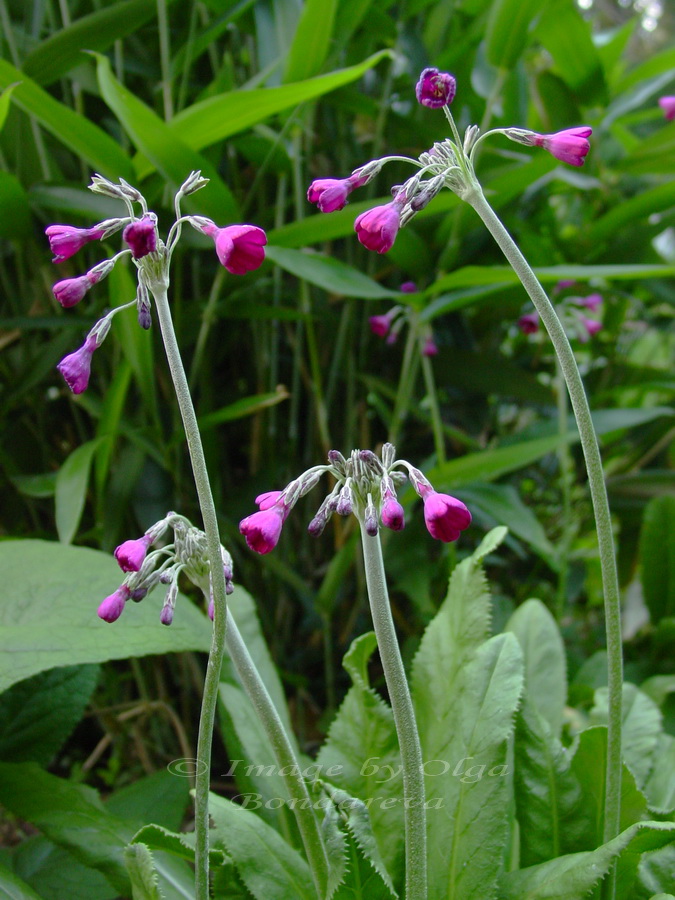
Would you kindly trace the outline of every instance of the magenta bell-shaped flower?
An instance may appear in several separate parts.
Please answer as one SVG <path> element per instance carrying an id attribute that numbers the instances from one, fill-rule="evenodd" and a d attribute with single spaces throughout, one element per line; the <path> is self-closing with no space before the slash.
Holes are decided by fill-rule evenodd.
<path id="1" fill-rule="evenodd" d="M 67 225 L 54 224 L 47 227 L 45 232 L 49 240 L 51 250 L 54 254 L 53 262 L 59 263 L 71 257 L 81 249 L 88 242 L 101 239 L 104 233 L 104 229 L 97 226 L 85 229 Z"/>
<path id="2" fill-rule="evenodd" d="M 65 279 L 58 282 L 53 285 L 52 290 L 56 299 L 63 308 L 71 308 L 81 301 L 93 285 L 93 283 L 86 274 L 73 278 Z"/>
<path id="3" fill-rule="evenodd" d="M 675 96 L 666 96 L 659 98 L 658 102 L 664 113 L 666 120 L 669 121 L 675 119 Z"/>
<path id="4" fill-rule="evenodd" d="M 142 565 L 152 541 L 152 537 L 147 534 L 140 538 L 135 540 L 128 540 L 124 542 L 115 549 L 114 555 L 122 571 L 127 572 L 138 572 Z"/>
<path id="5" fill-rule="evenodd" d="M 592 133 L 592 128 L 588 126 L 583 126 L 563 130 L 549 135 L 533 134 L 532 145 L 542 147 L 559 160 L 575 166 L 582 166 L 585 158 L 590 148 L 588 138 Z"/>
<path id="6" fill-rule="evenodd" d="M 527 314 L 520 317 L 518 321 L 518 327 L 523 334 L 529 335 L 537 332 L 539 328 L 539 315 L 535 312 Z"/>
<path id="7" fill-rule="evenodd" d="M 232 274 L 241 275 L 259 268 L 265 257 L 264 247 L 268 241 L 264 229 L 251 225 L 232 225 L 221 228 L 212 223 L 201 228 L 203 232 L 214 239 L 217 256 L 221 264 Z"/>
<path id="8" fill-rule="evenodd" d="M 312 182 L 307 193 L 308 202 L 315 203 L 322 213 L 329 213 L 343 209 L 346 205 L 348 196 L 356 189 L 364 185 L 368 179 L 362 176 L 352 175 L 344 179 L 319 179 Z"/>
<path id="9" fill-rule="evenodd" d="M 242 520 L 239 525 L 239 531 L 245 536 L 248 547 L 261 555 L 271 552 L 277 545 L 287 513 L 283 504 L 266 507 Z"/>
<path id="10" fill-rule="evenodd" d="M 359 241 L 368 249 L 383 254 L 390 250 L 393 245 L 400 226 L 400 217 L 403 201 L 394 200 L 390 203 L 373 208 L 359 215 L 355 221 L 354 226 Z"/>
<path id="11" fill-rule="evenodd" d="M 121 585 L 115 592 L 104 599 L 99 606 L 97 613 L 100 618 L 109 623 L 116 621 L 121 615 L 124 609 L 125 604 L 130 595 L 130 591 L 126 585 Z"/>
<path id="12" fill-rule="evenodd" d="M 97 347 L 97 337 L 89 335 L 81 348 L 63 358 L 57 368 L 74 394 L 79 394 L 85 391 L 88 386 L 90 376 L 92 356 Z"/>
<path id="13" fill-rule="evenodd" d="M 471 514 L 463 502 L 447 494 L 437 492 L 430 488 L 426 488 L 423 493 L 425 524 L 431 536 L 444 542 L 452 542 L 458 539 L 461 531 L 469 527 L 472 520 Z"/>

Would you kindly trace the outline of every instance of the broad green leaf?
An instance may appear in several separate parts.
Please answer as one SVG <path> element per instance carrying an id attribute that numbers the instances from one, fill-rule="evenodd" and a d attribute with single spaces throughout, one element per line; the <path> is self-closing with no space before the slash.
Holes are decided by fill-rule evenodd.
<path id="1" fill-rule="evenodd" d="M 334 258 L 314 252 L 306 252 L 289 248 L 274 246 L 267 246 L 266 256 L 278 265 L 292 274 L 322 288 L 331 294 L 341 296 L 358 297 L 363 299 L 400 298 L 400 293 L 383 287 L 356 269 Z"/>
<path id="2" fill-rule="evenodd" d="M 254 812 L 217 795 L 210 794 L 209 801 L 210 814 L 214 824 L 211 834 L 211 840 L 215 846 L 222 845 L 232 858 L 239 874 L 250 892 L 258 900 L 268 900 L 272 895 L 279 900 L 315 900 L 316 894 L 307 863 L 299 853 L 282 839 L 276 831 Z"/>
<path id="3" fill-rule="evenodd" d="M 110 5 L 78 19 L 70 25 L 53 33 L 28 54 L 23 65 L 23 70 L 39 84 L 49 85 L 83 62 L 82 49 L 101 51 L 107 50 L 116 40 L 134 32 L 150 19 L 156 17 L 156 9 L 145 0 L 128 0 Z M 167 0 L 168 7 L 174 0 Z"/>
<path id="4" fill-rule="evenodd" d="M 519 606 L 510 618 L 503 630 L 515 633 L 520 644 L 525 663 L 525 681 L 528 701 L 547 722 L 554 737 L 560 738 L 567 692 L 566 685 L 566 663 L 565 650 L 558 626 L 548 609 L 538 599 L 529 599 Z"/>
<path id="5" fill-rule="evenodd" d="M 649 610 L 652 623 L 657 624 L 662 617 L 675 616 L 675 497 L 666 495 L 656 497 L 650 501 L 645 510 L 640 539 L 641 580 L 645 602 Z"/>
<path id="6" fill-rule="evenodd" d="M 661 128 L 653 134 L 640 141 L 635 150 L 617 164 L 617 168 L 624 172 L 634 175 L 640 174 L 647 175 L 662 173 L 668 175 L 672 173 L 675 153 L 675 122 Z"/>
<path id="7" fill-rule="evenodd" d="M 87 119 L 56 100 L 23 73 L 4 60 L 0 60 L 0 87 L 5 88 L 19 81 L 12 95 L 12 101 L 25 112 L 33 117 L 48 131 L 97 172 L 114 179 L 122 177 L 132 181 L 134 177 L 133 166 L 116 141 Z"/>
<path id="8" fill-rule="evenodd" d="M 0 696 L 0 758 L 7 762 L 35 761 L 46 767 L 80 720 L 95 688 L 99 673 L 98 665 L 66 666 L 43 672 L 12 686 Z"/>
<path id="9" fill-rule="evenodd" d="M 237 205 L 232 194 L 212 164 L 180 139 L 155 113 L 114 77 L 109 59 L 95 53 L 99 85 L 103 98 L 122 124 L 135 146 L 143 152 L 169 183 L 171 189 L 176 190 L 193 170 L 200 170 L 211 182 L 199 195 L 195 208 L 220 223 L 239 219 Z M 185 205 L 191 206 L 189 197 Z"/>
<path id="10" fill-rule="evenodd" d="M 8 900 L 44 900 L 32 888 L 17 875 L 0 863 L 0 894 Z"/>
<path id="11" fill-rule="evenodd" d="M 2 131 L 9 110 L 12 93 L 19 83 L 18 81 L 17 83 L 11 84 L 4 89 L 0 95 L 0 131 Z"/>
<path id="12" fill-rule="evenodd" d="M 131 883 L 133 900 L 164 900 L 165 895 L 159 889 L 157 876 L 152 855 L 148 847 L 140 843 L 133 843 L 124 848 L 124 860 Z"/>
<path id="13" fill-rule="evenodd" d="M 668 891 L 673 890 L 673 874 L 675 870 L 675 845 L 672 843 L 662 849 L 644 855 L 640 861 L 638 867 L 639 884 L 645 892 L 644 896 L 648 896 L 652 900 L 675 900 L 674 895 Z"/>
<path id="14" fill-rule="evenodd" d="M 538 711 L 531 699 L 526 685 L 525 699 L 516 719 L 514 762 L 515 766 L 514 786 L 520 839 L 520 864 L 522 868 L 560 856 L 564 839 L 568 845 L 571 831 L 575 830 L 582 800 L 582 794 L 577 779 L 570 770 L 571 755 L 552 732 L 548 722 Z"/>
<path id="15" fill-rule="evenodd" d="M 36 835 L 23 841 L 15 851 L 12 860 L 15 872 L 30 883 L 33 888 L 44 898 L 51 900 L 90 900 L 94 897 L 98 900 L 116 900 L 120 894 L 100 872 L 83 864 L 67 850 L 50 841 L 42 835 Z"/>
<path id="16" fill-rule="evenodd" d="M 653 766 L 656 762 L 655 754 L 658 738 L 661 732 L 662 716 L 656 704 L 633 684 L 623 683 L 623 703 L 622 751 L 625 762 L 635 777 L 638 787 L 642 788 Z M 597 688 L 595 695 L 595 705 L 590 713 L 590 721 L 594 724 L 606 724 L 608 715 L 608 697 L 607 688 Z"/>
<path id="17" fill-rule="evenodd" d="M 62 465 L 57 475 L 55 490 L 55 521 L 59 539 L 63 544 L 70 544 L 76 534 L 84 508 L 93 456 L 103 441 L 100 437 L 83 443 L 73 451 Z"/>
<path id="18" fill-rule="evenodd" d="M 657 186 L 643 190 L 618 204 L 614 204 L 610 210 L 588 226 L 584 234 L 584 241 L 591 247 L 595 247 L 606 241 L 610 240 L 625 227 L 647 226 L 648 217 L 656 213 L 662 213 L 675 204 L 675 181 L 667 181 Z M 662 275 L 657 277 L 669 277 L 664 271 Z"/>
<path id="19" fill-rule="evenodd" d="M 316 75 L 321 71 L 329 50 L 339 0 L 305 0 L 303 8 L 287 58 L 284 78 L 285 82 L 298 82 Z"/>
<path id="20" fill-rule="evenodd" d="M 669 734 L 662 733 L 658 737 L 654 755 L 655 764 L 644 786 L 644 791 L 651 809 L 661 814 L 672 815 L 675 810 L 675 737 Z"/>
<path id="21" fill-rule="evenodd" d="M 500 900 L 584 900 L 596 884 L 606 875 L 613 861 L 622 854 L 635 857 L 643 852 L 657 849 L 675 840 L 675 823 L 643 822 L 633 825 L 611 841 L 594 850 L 566 855 L 541 864 L 503 875 L 500 882 Z M 629 864 L 637 860 L 629 860 Z"/>
<path id="22" fill-rule="evenodd" d="M 32 226 L 29 199 L 23 187 L 16 176 L 10 172 L 0 171 L 0 238 L 13 241 L 21 241 L 27 239 L 31 233 Z"/>
<path id="23" fill-rule="evenodd" d="M 381 855 L 394 880 L 402 868 L 403 833 L 401 761 L 392 710 L 370 686 L 367 671 L 368 662 L 377 645 L 374 633 L 368 632 L 355 639 L 344 659 L 344 666 L 351 678 L 352 685 L 330 727 L 327 739 L 318 754 L 319 776 L 363 801 L 376 798 L 369 808 L 373 831 Z M 390 808 L 383 808 L 388 800 L 394 800 Z"/>
<path id="24" fill-rule="evenodd" d="M 228 421 L 232 421 L 246 417 L 273 406 L 289 398 L 289 393 L 281 389 L 274 392 L 254 395 L 240 399 L 211 413 L 205 415 L 199 418 L 199 425 L 202 432 Z"/>
<path id="25" fill-rule="evenodd" d="M 19 492 L 29 497 L 42 498 L 53 497 L 56 489 L 56 479 L 57 473 L 52 472 L 36 475 L 13 476 L 9 479 Z"/>
<path id="26" fill-rule="evenodd" d="M 141 604 L 133 604 L 120 621 L 111 625 L 98 619 L 96 612 L 99 602 L 119 585 L 122 574 L 112 556 L 94 550 L 38 540 L 9 540 L 0 543 L 0 569 L 3 573 L 4 585 L 12 597 L 12 603 L 3 604 L 0 616 L 0 691 L 38 672 L 58 666 L 73 665 L 185 650 L 209 651 L 211 626 L 206 616 L 184 598 L 180 598 L 173 625 L 169 628 L 159 625 L 160 598 L 150 594 Z"/>
<path id="27" fill-rule="evenodd" d="M 107 810 L 119 818 L 137 823 L 152 822 L 157 826 L 177 831 L 183 822 L 189 800 L 190 779 L 179 774 L 176 767 L 170 763 L 167 767 L 148 776 L 141 777 L 110 795 L 105 804 Z"/>
<path id="28" fill-rule="evenodd" d="M 534 30 L 534 35 L 551 55 L 555 64 L 555 72 L 586 102 L 606 102 L 606 90 L 602 65 L 592 39 L 590 23 L 583 18 L 578 8 L 564 0 L 547 3 Z"/>
<path id="29" fill-rule="evenodd" d="M 355 66 L 295 84 L 249 90 L 240 90 L 218 95 L 194 104 L 176 115 L 167 126 L 178 139 L 193 150 L 198 150 L 230 137 L 268 119 L 275 114 L 322 96 L 336 89 L 355 81 L 384 58 L 392 55 L 390 50 L 382 50 Z M 146 158 L 138 156 L 134 161 L 140 178 L 145 178 L 157 165 L 156 160 L 143 148 L 139 146 Z"/>
<path id="30" fill-rule="evenodd" d="M 529 41 L 529 29 L 533 21 L 542 10 L 540 0 L 495 0 L 491 5 L 486 34 L 486 56 L 489 64 L 507 70 L 513 70 Z"/>

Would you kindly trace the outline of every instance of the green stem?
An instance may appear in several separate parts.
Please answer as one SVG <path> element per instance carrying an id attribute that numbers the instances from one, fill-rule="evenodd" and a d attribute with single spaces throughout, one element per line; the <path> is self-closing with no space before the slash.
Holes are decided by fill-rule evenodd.
<path id="1" fill-rule="evenodd" d="M 572 518 L 572 460 L 570 452 L 568 436 L 568 397 L 564 379 L 558 357 L 556 357 L 556 377 L 555 386 L 557 403 L 558 429 L 560 442 L 557 453 L 559 464 L 559 475 L 562 499 L 562 524 L 560 542 L 560 552 L 558 558 L 560 569 L 558 579 L 557 606 L 557 618 L 559 623 L 564 613 L 566 602 L 568 579 L 569 553 L 573 527 Z"/>
<path id="2" fill-rule="evenodd" d="M 366 581 L 372 617 L 400 746 L 403 774 L 406 872 L 405 900 L 427 900 L 426 824 L 425 792 L 422 751 L 412 701 L 395 631 L 389 600 L 379 535 L 370 536 L 360 522 Z"/>
<path id="3" fill-rule="evenodd" d="M 416 353 L 418 341 L 415 328 L 409 328 L 400 372 L 399 383 L 394 405 L 388 439 L 393 444 L 398 443 L 399 431 L 408 408 L 410 397 L 417 372 L 419 357 Z"/>
<path id="4" fill-rule="evenodd" d="M 292 806 L 309 863 L 318 897 L 324 898 L 327 894 L 329 864 L 326 850 L 299 762 L 279 715 L 254 663 L 228 608 L 226 638 L 228 651 L 243 686 L 264 728 L 274 752 L 279 769 L 283 776 L 292 801 Z"/>
<path id="5" fill-rule="evenodd" d="M 446 461 L 445 450 L 445 441 L 442 421 L 431 360 L 423 352 L 421 336 L 419 336 L 420 344 L 419 348 L 422 370 L 428 397 L 429 403 L 432 427 L 437 460 L 437 464 L 441 465 Z"/>
<path id="6" fill-rule="evenodd" d="M 569 394 L 576 420 L 586 465 L 590 490 L 596 523 L 603 584 L 606 636 L 608 659 L 608 740 L 604 820 L 604 842 L 619 834 L 620 823 L 622 695 L 623 676 L 620 598 L 610 512 L 599 447 L 586 394 L 574 355 L 562 325 L 551 303 L 534 273 L 498 217 L 487 202 L 478 183 L 464 196 L 481 218 L 518 276 L 531 299 L 552 341 Z M 614 890 L 610 887 L 609 896 L 613 896 Z"/>
<path id="7" fill-rule="evenodd" d="M 198 736 L 195 794 L 195 900 L 209 900 L 209 814 L 208 809 L 211 765 L 211 749 L 221 668 L 226 639 L 226 593 L 217 516 L 209 480 L 198 423 L 176 337 L 169 306 L 166 287 L 154 284 L 153 291 L 163 341 L 185 431 L 207 543 L 215 610 L 215 615 L 211 647 L 207 663 Z"/>

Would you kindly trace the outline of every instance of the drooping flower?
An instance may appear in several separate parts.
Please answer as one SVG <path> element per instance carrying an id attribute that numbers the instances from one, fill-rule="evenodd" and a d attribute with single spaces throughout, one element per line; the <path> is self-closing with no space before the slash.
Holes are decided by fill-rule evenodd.
<path id="1" fill-rule="evenodd" d="M 666 96 L 659 98 L 658 102 L 664 113 L 666 120 L 669 121 L 675 119 L 675 96 Z"/>
<path id="2" fill-rule="evenodd" d="M 403 293 L 416 293 L 418 289 L 416 283 L 412 281 L 408 281 L 400 284 L 400 291 Z"/>
<path id="3" fill-rule="evenodd" d="M 277 504 L 269 507 L 263 508 L 242 520 L 239 525 L 239 530 L 245 536 L 248 547 L 261 555 L 271 552 L 277 544 L 281 533 L 282 527 L 286 517 L 286 511 L 283 505 Z"/>
<path id="4" fill-rule="evenodd" d="M 520 317 L 518 321 L 518 326 L 522 333 L 527 335 L 532 334 L 537 332 L 539 327 L 539 315 L 535 312 L 527 314 Z"/>
<path id="5" fill-rule="evenodd" d="M 139 572 L 153 539 L 151 535 L 146 534 L 138 539 L 125 541 L 115 549 L 114 555 L 121 569 L 125 572 Z"/>
<path id="6" fill-rule="evenodd" d="M 85 391 L 88 386 L 90 376 L 92 356 L 98 345 L 97 338 L 90 334 L 79 349 L 63 358 L 57 366 L 57 370 L 61 373 L 69 387 L 74 394 L 79 394 Z"/>
<path id="7" fill-rule="evenodd" d="M 127 225 L 123 232 L 123 239 L 129 246 L 134 259 L 140 259 L 157 249 L 157 239 L 156 216 L 153 214 L 146 214 L 142 218 Z"/>
<path id="8" fill-rule="evenodd" d="M 353 174 L 344 179 L 318 179 L 313 181 L 308 189 L 307 196 L 308 201 L 316 204 L 321 213 L 329 213 L 343 209 L 346 205 L 348 196 L 356 189 L 367 183 L 368 177 Z"/>
<path id="9" fill-rule="evenodd" d="M 456 80 L 450 73 L 441 72 L 436 68 L 430 67 L 423 70 L 420 76 L 415 89 L 417 99 L 419 103 L 429 108 L 436 109 L 452 103 L 456 92 Z"/>
<path id="10" fill-rule="evenodd" d="M 423 494 L 425 524 L 430 534 L 435 538 L 444 542 L 452 542 L 458 539 L 462 530 L 468 528 L 472 520 L 471 514 L 463 502 L 447 494 L 437 492 L 432 489 Z"/>
<path id="11" fill-rule="evenodd" d="M 602 329 L 602 322 L 588 318 L 580 315 L 579 320 L 582 327 L 579 331 L 578 335 L 579 339 L 583 343 L 585 343 Z"/>
<path id="12" fill-rule="evenodd" d="M 104 599 L 98 607 L 97 613 L 100 618 L 109 623 L 116 621 L 122 615 L 126 601 L 130 596 L 129 588 L 123 583 L 115 592 Z"/>
<path id="13" fill-rule="evenodd" d="M 534 146 L 542 147 L 559 160 L 578 167 L 582 166 L 590 148 L 588 138 L 592 133 L 592 127 L 582 126 L 563 130 L 553 134 L 547 135 L 534 134 L 532 142 Z"/>
<path id="14" fill-rule="evenodd" d="M 382 523 L 388 528 L 394 531 L 400 531 L 405 527 L 404 509 L 393 493 L 388 493 L 386 496 L 382 505 L 381 514 Z"/>
<path id="15" fill-rule="evenodd" d="M 264 229 L 251 225 L 231 225 L 220 229 L 212 222 L 200 228 L 204 233 L 213 238 L 217 255 L 220 262 L 231 274 L 241 275 L 259 268 L 265 257 L 264 247 L 268 241 Z"/>
<path id="16" fill-rule="evenodd" d="M 81 301 L 92 286 L 92 283 L 86 274 L 78 277 L 61 280 L 54 284 L 52 288 L 55 297 L 63 308 L 71 308 Z"/>
<path id="17" fill-rule="evenodd" d="M 355 221 L 354 226 L 358 239 L 367 249 L 372 250 L 380 254 L 386 253 L 393 245 L 401 223 L 401 217 L 402 201 L 395 199 L 391 202 L 371 209 L 359 215 Z"/>
<path id="18" fill-rule="evenodd" d="M 379 337 L 386 337 L 390 330 L 392 318 L 389 313 L 369 317 L 369 326 L 372 333 Z"/>
<path id="19" fill-rule="evenodd" d="M 90 241 L 99 240 L 103 237 L 106 229 L 100 225 L 85 229 L 67 225 L 54 224 L 47 227 L 45 232 L 49 240 L 51 251 L 55 254 L 52 262 L 59 263 L 71 257 Z"/>
<path id="20" fill-rule="evenodd" d="M 432 335 L 427 335 L 424 340 L 423 346 L 421 351 L 423 356 L 430 357 L 437 355 L 439 351 L 436 343 Z"/>
<path id="21" fill-rule="evenodd" d="M 574 302 L 592 312 L 597 312 L 602 305 L 603 301 L 602 295 L 598 293 L 594 293 L 584 298 L 575 298 Z"/>

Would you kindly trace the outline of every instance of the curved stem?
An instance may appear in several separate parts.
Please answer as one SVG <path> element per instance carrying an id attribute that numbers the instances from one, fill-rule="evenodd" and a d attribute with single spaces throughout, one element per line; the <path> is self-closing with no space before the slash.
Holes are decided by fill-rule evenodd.
<path id="1" fill-rule="evenodd" d="M 226 640 L 227 649 L 243 686 L 264 728 L 274 752 L 279 769 L 283 776 L 292 801 L 292 806 L 309 863 L 318 897 L 324 898 L 327 893 L 329 864 L 326 850 L 299 762 L 278 713 L 232 616 L 228 608 Z"/>
<path id="2" fill-rule="evenodd" d="M 574 355 L 562 325 L 551 303 L 534 273 L 509 234 L 485 198 L 478 184 L 464 196 L 481 218 L 518 276 L 536 308 L 553 344 L 568 391 L 576 420 L 585 460 L 596 525 L 602 574 L 608 663 L 608 741 L 606 775 L 604 821 L 604 842 L 619 834 L 620 823 L 622 694 L 623 673 L 620 598 L 610 512 L 599 447 L 584 387 Z"/>
<path id="3" fill-rule="evenodd" d="M 427 900 L 426 825 L 425 792 L 422 752 L 412 701 L 395 631 L 389 600 L 379 535 L 369 536 L 360 522 L 367 588 L 373 622 L 395 722 L 401 753 L 404 794 L 406 881 L 405 900 Z"/>
<path id="4" fill-rule="evenodd" d="M 195 785 L 195 900 L 209 900 L 209 820 L 208 805 L 211 764 L 211 749 L 222 661 L 225 647 L 226 627 L 226 590 L 217 517 L 196 416 L 174 329 L 165 286 L 153 284 L 152 288 L 167 358 L 185 431 L 207 542 L 215 610 L 212 642 L 207 664 L 198 735 L 196 780 Z"/>

